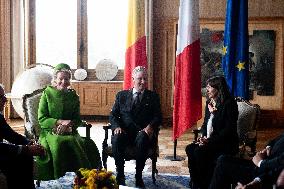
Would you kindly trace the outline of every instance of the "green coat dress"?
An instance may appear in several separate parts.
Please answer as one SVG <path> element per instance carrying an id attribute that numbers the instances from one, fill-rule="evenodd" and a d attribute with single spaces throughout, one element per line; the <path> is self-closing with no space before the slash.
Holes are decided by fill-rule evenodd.
<path id="1" fill-rule="evenodd" d="M 61 91 L 49 85 L 44 91 L 41 97 L 38 112 L 38 118 L 41 129 L 39 140 L 41 145 L 45 147 L 46 153 L 45 157 L 36 157 L 37 170 L 36 177 L 40 180 L 47 180 L 56 179 L 62 176 L 67 172 L 73 171 L 74 172 L 80 168 L 97 168 L 101 166 L 101 162 L 100 155 L 95 143 L 90 139 L 80 137 L 77 131 L 77 128 L 82 122 L 80 118 L 80 105 L 79 98 L 75 91 L 71 89 L 67 91 Z M 53 134 L 52 130 L 58 119 L 71 120 L 76 124 L 71 135 L 59 135 Z"/>

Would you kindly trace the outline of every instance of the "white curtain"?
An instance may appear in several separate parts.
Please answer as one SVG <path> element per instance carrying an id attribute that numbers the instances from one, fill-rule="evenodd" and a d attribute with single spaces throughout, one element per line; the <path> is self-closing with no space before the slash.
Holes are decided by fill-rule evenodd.
<path id="1" fill-rule="evenodd" d="M 12 31 L 12 58 L 12 76 L 13 82 L 15 78 L 16 80 L 17 75 L 23 71 L 25 66 L 24 61 L 24 0 L 13 0 L 12 3 L 12 26 L 13 24 Z"/>
<path id="2" fill-rule="evenodd" d="M 148 87 L 149 89 L 153 89 L 153 0 L 145 0 L 145 28 L 147 44 L 147 52 L 148 70 Z"/>
<path id="3" fill-rule="evenodd" d="M 10 28 L 11 22 L 11 2 L 9 1 L 3 1 L 1 0 L 0 3 L 0 54 L 0 83 L 4 84 L 6 91 L 10 91 L 11 85 L 11 62 L 12 58 L 11 53 L 12 49 L 10 48 L 12 47 L 11 40 L 11 26 Z"/>

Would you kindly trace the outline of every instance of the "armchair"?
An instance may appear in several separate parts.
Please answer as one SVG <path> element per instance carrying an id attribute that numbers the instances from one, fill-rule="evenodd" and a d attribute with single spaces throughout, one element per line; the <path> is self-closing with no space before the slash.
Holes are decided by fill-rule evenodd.
<path id="1" fill-rule="evenodd" d="M 247 145 L 250 149 L 250 155 L 254 155 L 256 152 L 257 134 L 258 124 L 260 116 L 260 106 L 257 104 L 252 104 L 248 101 L 241 98 L 236 98 L 236 99 L 238 106 L 239 115 L 237 125 L 238 132 L 240 145 L 244 148 L 241 152 L 241 154 L 245 152 L 245 148 Z"/>
<path id="2" fill-rule="evenodd" d="M 36 140 L 38 139 L 40 132 L 40 128 L 38 120 L 38 112 L 39 102 L 44 89 L 45 88 L 36 90 L 29 94 L 25 94 L 23 97 L 23 102 L 24 118 L 25 134 L 28 138 Z M 86 129 L 86 137 L 89 138 L 90 138 L 90 129 L 92 125 L 84 121 L 83 127 L 87 128 Z"/>
<path id="3" fill-rule="evenodd" d="M 24 119 L 25 135 L 30 139 L 32 139 L 36 141 L 39 139 L 40 131 L 40 126 L 38 120 L 38 111 L 39 103 L 42 93 L 43 92 L 45 88 L 40 89 L 36 90 L 29 94 L 25 94 L 23 97 L 23 101 Z M 86 138 L 90 138 L 90 128 L 93 126 L 84 121 L 84 124 L 81 126 L 86 128 Z M 38 179 L 37 183 L 38 187 L 40 185 L 40 181 Z M 36 169 L 35 171 L 35 176 L 36 174 Z"/>
<path id="4" fill-rule="evenodd" d="M 105 132 L 105 136 L 104 140 L 102 144 L 102 160 L 104 168 L 107 169 L 107 158 L 109 157 L 113 157 L 112 150 L 112 146 L 111 146 L 109 137 L 110 123 L 104 126 L 103 127 L 103 128 Z M 155 185 L 156 180 L 155 175 L 156 174 L 158 174 L 158 171 L 156 166 L 158 155 L 159 157 L 158 135 L 157 134 L 156 140 L 155 140 L 153 146 L 152 144 L 152 148 L 149 148 L 147 156 L 149 158 L 152 160 L 152 180 Z M 126 148 L 126 155 L 125 160 L 127 161 L 131 160 L 135 160 L 135 147 L 130 146 Z"/>

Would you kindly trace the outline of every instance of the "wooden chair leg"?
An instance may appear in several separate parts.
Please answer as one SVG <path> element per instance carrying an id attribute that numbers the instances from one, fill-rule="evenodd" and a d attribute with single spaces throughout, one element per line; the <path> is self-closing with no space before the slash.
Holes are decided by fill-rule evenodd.
<path id="1" fill-rule="evenodd" d="M 86 129 L 86 138 L 90 138 L 90 128 L 93 126 L 91 124 L 87 124 Z"/>
<path id="2" fill-rule="evenodd" d="M 102 149 L 102 160 L 103 166 L 107 171 L 107 160 L 108 156 L 107 149 L 108 146 L 105 140 L 102 145 L 103 146 Z"/>
<path id="3" fill-rule="evenodd" d="M 103 166 L 107 171 L 107 161 L 108 155 L 107 154 L 103 152 L 102 154 L 102 158 Z"/>
<path id="4" fill-rule="evenodd" d="M 102 160 L 103 166 L 107 171 L 107 164 L 108 152 L 107 154 L 108 146 L 107 142 L 108 140 L 108 131 L 109 127 L 108 126 L 104 126 L 103 128 L 105 131 L 105 136 L 104 140 L 102 144 Z"/>
<path id="5" fill-rule="evenodd" d="M 36 186 L 39 187 L 40 187 L 40 183 L 41 181 L 40 180 L 36 180 Z"/>
<path id="6" fill-rule="evenodd" d="M 156 185 L 156 180 L 155 175 L 159 173 L 158 172 L 156 165 L 157 159 L 157 157 L 153 157 L 152 160 L 152 180 L 154 185 Z"/>
<path id="7" fill-rule="evenodd" d="M 41 181 L 38 177 L 38 171 L 36 165 L 36 161 L 34 158 L 33 169 L 33 175 L 34 173 L 33 177 L 34 175 L 34 180 L 36 180 L 36 186 L 39 187 L 40 187 L 40 183 Z"/>

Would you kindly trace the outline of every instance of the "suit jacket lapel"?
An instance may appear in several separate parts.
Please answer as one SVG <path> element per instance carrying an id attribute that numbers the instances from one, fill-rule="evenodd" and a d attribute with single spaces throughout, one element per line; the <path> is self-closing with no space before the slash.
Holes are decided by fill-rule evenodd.
<path id="1" fill-rule="evenodd" d="M 131 89 L 129 90 L 128 91 L 126 101 L 126 105 L 130 111 L 132 107 L 133 95 L 132 89 Z"/>
<path id="2" fill-rule="evenodd" d="M 144 107 L 143 106 L 147 101 L 147 97 L 148 99 L 149 94 L 147 89 L 145 89 L 141 100 L 140 107 Z"/>

